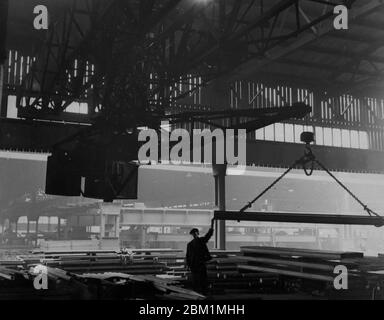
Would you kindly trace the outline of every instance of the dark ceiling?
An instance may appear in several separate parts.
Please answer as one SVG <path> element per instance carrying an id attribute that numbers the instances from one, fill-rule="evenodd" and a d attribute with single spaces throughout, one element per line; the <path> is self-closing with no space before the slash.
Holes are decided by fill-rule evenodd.
<path id="1" fill-rule="evenodd" d="M 349 30 L 341 30 L 337 31 L 332 28 L 333 15 L 294 37 L 278 44 L 266 51 L 263 56 L 256 56 L 228 74 L 228 77 L 260 79 L 279 81 L 303 83 L 326 87 L 343 84 L 346 89 L 357 90 L 364 88 L 380 96 L 383 82 L 384 52 L 383 48 L 384 30 L 383 18 L 384 14 L 384 5 L 380 1 L 370 0 L 352 1 L 349 20 Z M 40 4 L 46 5 L 49 11 L 51 24 L 61 19 L 63 13 L 71 7 L 73 1 L 31 0 L 9 1 L 8 40 L 8 48 L 19 50 L 26 55 L 32 55 L 42 44 L 47 32 L 34 30 L 32 26 L 34 6 Z M 301 0 L 299 8 L 299 14 L 302 25 L 309 21 L 313 21 L 333 9 L 317 1 Z M 277 17 L 273 36 L 294 32 L 297 25 L 295 8 L 291 7 L 280 13 Z M 211 0 L 212 5 L 207 7 L 205 14 L 192 17 L 195 21 L 194 28 L 201 31 L 213 32 L 217 24 L 215 12 L 218 1 Z M 246 25 L 258 20 L 262 16 L 261 9 L 265 13 L 279 5 L 290 1 L 272 0 L 264 2 L 264 9 L 260 7 L 260 1 L 254 1 L 250 11 L 239 25 Z M 251 41 L 257 41 L 261 32 L 268 32 L 274 20 L 267 20 L 264 25 L 265 29 L 257 28 L 246 37 Z M 168 16 L 173 19 L 179 15 L 184 14 L 184 10 L 193 0 L 179 2 L 178 11 Z M 226 0 L 226 10 L 228 19 L 237 1 Z M 249 6 L 251 1 L 240 1 L 243 8 Z M 88 1 L 83 0 L 76 2 L 85 6 Z M 236 47 L 241 50 L 240 44 L 244 42 L 243 37 Z M 159 1 L 159 5 L 163 5 L 166 1 Z M 131 1 L 133 7 L 138 1 Z"/>

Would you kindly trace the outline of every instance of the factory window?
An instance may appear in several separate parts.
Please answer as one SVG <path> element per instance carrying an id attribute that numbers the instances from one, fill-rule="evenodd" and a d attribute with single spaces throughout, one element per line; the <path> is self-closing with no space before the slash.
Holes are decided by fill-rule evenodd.
<path id="1" fill-rule="evenodd" d="M 266 127 L 265 128 L 265 140 L 272 141 L 276 140 L 275 139 L 274 129 L 274 125 L 270 125 Z"/>
<path id="2" fill-rule="evenodd" d="M 264 140 L 264 128 L 256 130 L 256 140 Z"/>
<path id="3" fill-rule="evenodd" d="M 332 146 L 333 145 L 332 140 L 332 129 L 330 128 L 323 128 L 323 141 L 324 145 L 328 146 Z"/>
<path id="4" fill-rule="evenodd" d="M 369 147 L 368 136 L 367 132 L 359 131 L 359 145 L 361 149 L 368 149 Z"/>
<path id="5" fill-rule="evenodd" d="M 333 141 L 332 145 L 336 147 L 341 147 L 341 130 L 336 128 L 333 128 L 332 131 L 332 137 Z"/>
<path id="6" fill-rule="evenodd" d="M 302 142 L 300 140 L 300 136 L 303 131 L 304 131 L 304 127 L 301 125 L 294 125 L 294 142 L 298 143 Z"/>
<path id="7" fill-rule="evenodd" d="M 285 141 L 284 136 L 284 124 L 280 123 L 276 123 L 275 126 L 275 141 L 283 142 Z"/>
<path id="8" fill-rule="evenodd" d="M 313 126 L 311 126 L 305 125 L 304 127 L 303 125 L 303 130 L 309 132 L 314 132 L 314 130 Z"/>
<path id="9" fill-rule="evenodd" d="M 8 96 L 7 107 L 7 118 L 11 118 L 16 119 L 17 117 L 16 99 L 16 96 L 10 96 L 12 95 Z"/>
<path id="10" fill-rule="evenodd" d="M 291 124 L 285 124 L 285 141 L 288 142 L 294 142 L 294 126 Z"/>
<path id="11" fill-rule="evenodd" d="M 359 148 L 359 132 L 355 130 L 351 130 L 350 133 L 351 147 L 354 148 Z"/>
<path id="12" fill-rule="evenodd" d="M 321 127 L 315 127 L 315 143 L 318 145 L 322 145 L 324 144 L 323 137 L 323 128 Z"/>
<path id="13" fill-rule="evenodd" d="M 350 148 L 351 146 L 350 131 L 345 129 L 342 129 L 341 132 L 341 141 L 342 147 L 346 148 Z"/>
<path id="14" fill-rule="evenodd" d="M 345 129 L 329 128 L 315 127 L 315 144 L 328 146 L 350 148 L 365 149 L 369 149 L 369 142 L 368 133 L 364 131 L 350 130 Z M 305 131 L 312 131 L 305 127 L 304 127 Z"/>
<path id="15" fill-rule="evenodd" d="M 17 103 L 16 96 L 12 95 L 9 95 L 7 101 L 7 118 L 11 118 L 14 119 L 18 118 L 18 112 L 16 104 Z M 65 112 L 68 112 L 82 114 L 88 114 L 88 104 L 86 103 L 72 102 L 65 110 Z M 25 98 L 21 98 L 21 105 L 25 105 Z"/>
<path id="16" fill-rule="evenodd" d="M 72 102 L 65 110 L 65 112 L 75 113 L 82 114 L 87 114 L 88 112 L 88 104 L 86 103 Z"/>

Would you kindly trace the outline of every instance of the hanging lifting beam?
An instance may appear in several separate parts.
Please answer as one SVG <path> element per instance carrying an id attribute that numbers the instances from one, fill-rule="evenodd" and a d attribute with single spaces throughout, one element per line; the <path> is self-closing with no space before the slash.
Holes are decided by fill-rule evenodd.
<path id="1" fill-rule="evenodd" d="M 364 225 L 380 227 L 384 225 L 384 219 L 378 216 L 360 215 L 327 214 L 315 213 L 303 213 L 281 212 L 254 212 L 246 211 L 248 212 L 230 211 L 214 211 L 214 220 L 226 220 L 249 221 L 274 222 L 299 223 L 322 224 L 358 225 Z"/>

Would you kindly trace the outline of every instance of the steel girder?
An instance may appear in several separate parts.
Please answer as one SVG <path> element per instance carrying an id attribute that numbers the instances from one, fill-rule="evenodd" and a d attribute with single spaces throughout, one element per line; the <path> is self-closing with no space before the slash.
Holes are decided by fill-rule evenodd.
<path id="1" fill-rule="evenodd" d="M 6 58 L 6 51 L 5 46 L 6 42 L 7 26 L 8 6 L 8 0 L 0 0 L 0 65 L 4 63 L 4 61 Z"/>
<path id="2" fill-rule="evenodd" d="M 364 225 L 380 227 L 384 226 L 384 220 L 382 217 L 374 216 L 369 216 L 336 214 L 306 213 L 278 212 L 248 212 L 242 213 L 235 211 L 214 211 L 214 219 L 219 220 L 255 221 L 268 222 L 277 222 L 300 223 L 323 224 L 359 225 Z"/>
<path id="3" fill-rule="evenodd" d="M 313 46 L 310 44 L 320 37 L 328 34 L 335 30 L 332 23 L 328 23 L 326 24 L 319 24 L 315 32 L 307 33 L 293 41 L 286 46 L 276 46 L 270 49 L 265 57 L 258 59 L 255 58 L 244 64 L 238 67 L 235 71 L 236 74 L 242 74 L 244 78 L 249 78 L 253 75 L 258 74 L 264 66 L 268 64 L 272 61 L 276 61 L 285 57 L 299 49 L 308 50 L 311 52 L 319 52 L 335 54 L 344 56 L 352 61 L 341 66 L 334 72 L 338 71 L 338 75 L 349 67 L 358 60 L 372 58 L 368 55 L 373 51 L 368 50 L 357 57 L 349 52 L 343 52 L 330 48 L 325 49 L 325 48 L 318 46 Z M 384 6 L 381 0 L 370 0 L 372 1 L 361 2 L 361 6 L 356 6 L 350 3 L 351 8 L 349 12 L 349 19 L 350 23 L 355 21 L 364 16 L 375 11 Z M 323 84 L 328 89 L 333 89 L 335 91 L 346 93 L 352 92 L 357 89 L 363 83 L 356 84 L 352 81 L 345 83 L 339 82 L 333 77 L 331 86 L 329 86 L 329 79 L 324 79 Z M 332 9 L 325 14 L 329 17 L 332 13 Z M 347 33 L 343 33 L 342 38 L 347 37 Z M 324 9 L 325 11 L 328 5 L 324 4 Z"/>
<path id="4" fill-rule="evenodd" d="M 314 2 L 307 0 L 291 0 L 267 1 L 245 0 L 196 2 L 188 0 L 173 0 L 163 1 L 149 0 L 137 2 L 116 0 L 110 1 L 73 0 L 73 4 L 49 30 L 46 43 L 38 54 L 30 72 L 19 89 L 18 104 L 21 116 L 35 118 L 43 118 L 50 114 L 59 114 L 74 100 L 88 101 L 90 108 L 90 115 L 101 114 L 106 118 L 124 122 L 130 126 L 136 126 L 140 119 L 150 126 L 155 126 L 157 121 L 152 116 L 164 115 L 167 107 L 189 95 L 216 78 L 231 73 L 234 69 L 252 59 L 266 57 L 271 50 L 305 32 L 315 32 L 317 25 L 329 17 L 333 4 L 328 3 L 329 11 L 320 10 L 324 4 L 319 4 L 319 10 L 313 11 L 311 20 L 305 12 L 305 4 Z M 354 1 L 343 1 L 350 7 Z"/>
<path id="5" fill-rule="evenodd" d="M 62 141 L 68 137 L 78 134 L 84 129 L 84 126 L 42 121 L 33 121 L 9 119 L 0 119 L 0 148 L 3 150 L 11 150 L 35 152 L 50 152 L 51 146 Z M 366 173 L 384 173 L 384 152 L 370 150 L 350 149 L 315 145 L 312 148 L 318 157 L 330 170 Z M 247 141 L 247 165 L 255 166 L 289 167 L 303 151 L 303 146 L 299 144 L 265 141 Z"/>

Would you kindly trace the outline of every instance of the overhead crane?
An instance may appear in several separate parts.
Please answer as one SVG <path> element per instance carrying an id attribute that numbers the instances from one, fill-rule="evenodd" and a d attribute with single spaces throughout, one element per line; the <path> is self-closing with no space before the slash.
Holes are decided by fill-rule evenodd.
<path id="1" fill-rule="evenodd" d="M 225 206 L 221 206 L 214 214 L 213 220 L 222 222 L 227 220 L 242 221 L 280 222 L 295 223 L 354 225 L 365 225 L 379 227 L 384 226 L 384 217 L 372 210 L 365 204 L 330 171 L 318 160 L 312 151 L 310 145 L 314 140 L 314 134 L 311 132 L 302 132 L 301 139 L 306 145 L 304 155 L 294 162 L 291 166 L 269 185 L 251 201 L 249 202 L 238 211 L 226 211 Z M 323 213 L 281 212 L 263 212 L 245 211 L 270 190 L 290 172 L 294 167 L 301 166 L 307 176 L 311 176 L 316 167 L 323 170 L 341 187 L 356 201 L 360 204 L 362 208 L 368 215 L 327 214 Z M 219 193 L 224 191 L 219 189 Z M 309 163 L 310 167 L 306 168 Z"/>

